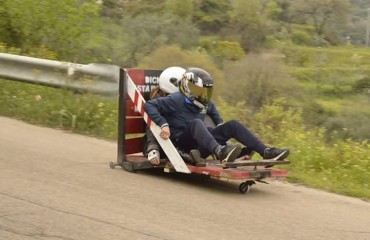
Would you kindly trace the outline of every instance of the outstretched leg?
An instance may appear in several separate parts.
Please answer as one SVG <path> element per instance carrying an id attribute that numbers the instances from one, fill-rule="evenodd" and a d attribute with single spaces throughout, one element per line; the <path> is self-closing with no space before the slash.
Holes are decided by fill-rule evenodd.
<path id="1" fill-rule="evenodd" d="M 264 151 L 267 147 L 266 145 L 262 143 L 259 139 L 244 126 L 242 124 L 235 120 L 231 120 L 215 128 L 210 131 L 211 133 L 217 141 L 221 144 L 225 144 L 229 139 L 233 138 L 237 140 L 239 142 L 248 147 L 248 148 L 257 152 L 261 155 L 263 156 Z"/>
<path id="2" fill-rule="evenodd" d="M 211 154 L 215 154 L 219 160 L 226 161 L 234 161 L 241 151 L 240 146 L 235 146 L 231 147 L 221 146 L 226 144 L 220 144 L 210 132 L 207 128 L 204 123 L 201 119 L 195 119 L 183 132 L 178 138 L 174 140 L 175 145 L 176 145 L 181 149 L 187 152 L 194 148 L 202 150 L 202 157 Z M 207 154 L 204 153 L 207 152 Z"/>
<path id="3" fill-rule="evenodd" d="M 210 131 L 217 141 L 222 144 L 229 140 L 229 139 L 233 138 L 247 147 L 249 151 L 253 151 L 257 152 L 265 159 L 274 158 L 282 154 L 278 160 L 282 160 L 286 158 L 289 154 L 289 149 L 281 149 L 273 147 L 268 147 L 263 143 L 252 133 L 244 126 L 236 120 L 231 120 L 211 130 Z"/>

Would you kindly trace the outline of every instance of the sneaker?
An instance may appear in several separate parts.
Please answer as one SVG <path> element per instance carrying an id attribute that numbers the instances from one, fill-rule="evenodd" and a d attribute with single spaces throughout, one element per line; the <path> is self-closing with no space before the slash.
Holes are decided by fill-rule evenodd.
<path id="1" fill-rule="evenodd" d="M 241 149 L 240 145 L 236 144 L 234 146 L 234 144 L 232 145 L 226 145 L 221 148 L 216 155 L 217 159 L 218 159 L 222 162 L 220 163 L 227 162 L 234 162 L 235 160 L 239 155 L 241 151 Z"/>
<path id="2" fill-rule="evenodd" d="M 195 166 L 202 167 L 206 166 L 206 162 L 205 159 L 202 158 L 199 150 L 197 149 L 194 149 L 190 150 L 190 155 L 193 160 Z"/>
<path id="3" fill-rule="evenodd" d="M 273 147 L 269 147 L 264 150 L 263 157 L 265 159 L 271 159 L 278 158 L 274 160 L 283 160 L 288 157 L 289 153 L 290 153 L 289 149 L 285 148 L 284 149 L 280 149 Z"/>
<path id="4" fill-rule="evenodd" d="M 266 148 L 264 151 L 263 159 L 272 159 L 277 158 L 276 161 L 281 161 L 287 158 L 290 152 L 290 150 L 286 148 L 282 149 L 277 149 L 279 148 L 270 147 L 272 148 Z M 268 165 L 264 167 L 266 168 L 270 168 L 274 166 L 275 165 Z"/>
<path id="5" fill-rule="evenodd" d="M 178 150 L 178 151 L 180 155 L 186 163 L 188 163 L 199 167 L 203 167 L 206 166 L 206 163 L 204 159 L 200 157 L 202 156 L 201 155 L 198 149 L 193 149 L 189 151 L 191 152 L 189 153 L 184 152 L 180 150 Z"/>

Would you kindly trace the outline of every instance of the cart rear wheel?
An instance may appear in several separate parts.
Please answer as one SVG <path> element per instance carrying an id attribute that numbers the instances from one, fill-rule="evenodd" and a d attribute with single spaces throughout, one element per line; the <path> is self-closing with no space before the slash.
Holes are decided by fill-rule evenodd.
<path id="1" fill-rule="evenodd" d="M 242 183 L 239 186 L 239 190 L 241 194 L 244 194 L 249 192 L 252 185 L 256 183 L 253 181 L 247 181 Z"/>

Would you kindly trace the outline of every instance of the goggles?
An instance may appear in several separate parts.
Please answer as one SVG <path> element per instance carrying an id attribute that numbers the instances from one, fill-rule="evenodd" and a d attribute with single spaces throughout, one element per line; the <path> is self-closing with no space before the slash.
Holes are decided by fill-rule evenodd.
<path id="1" fill-rule="evenodd" d="M 213 88 L 212 86 L 206 87 L 201 87 L 196 85 L 192 82 L 189 81 L 188 83 L 188 87 L 192 96 L 198 101 L 205 105 L 207 105 L 210 100 L 212 96 Z"/>

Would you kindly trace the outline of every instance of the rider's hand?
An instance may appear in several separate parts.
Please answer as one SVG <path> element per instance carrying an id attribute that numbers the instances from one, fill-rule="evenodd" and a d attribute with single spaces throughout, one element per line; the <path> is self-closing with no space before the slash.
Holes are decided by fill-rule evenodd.
<path id="1" fill-rule="evenodd" d="M 166 140 L 167 139 L 170 137 L 170 130 L 168 126 L 165 126 L 161 128 L 160 136 L 161 138 Z"/>

